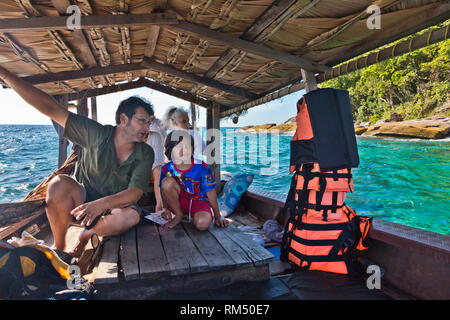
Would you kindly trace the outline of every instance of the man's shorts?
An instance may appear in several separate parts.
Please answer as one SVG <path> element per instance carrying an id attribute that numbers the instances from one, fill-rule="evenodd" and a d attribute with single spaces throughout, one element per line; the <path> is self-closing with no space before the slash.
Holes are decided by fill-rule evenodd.
<path id="1" fill-rule="evenodd" d="M 134 203 L 130 204 L 122 208 L 130 208 L 136 211 L 139 215 L 139 222 L 143 220 L 142 219 L 145 214 L 143 210 L 138 204 Z M 104 211 L 104 212 L 94 219 L 90 226 L 85 226 L 85 228 L 89 230 L 90 229 L 95 226 L 99 219 L 103 216 L 109 215 L 110 214 L 112 209 L 108 209 Z M 84 204 L 87 196 L 86 190 L 82 184 L 79 185 L 83 188 L 84 196 L 83 202 Z M 74 218 L 76 217 L 72 217 L 74 222 L 79 222 Z"/>
<path id="2" fill-rule="evenodd" d="M 211 213 L 211 217 L 214 221 L 214 218 L 213 211 L 208 201 L 202 200 L 189 199 L 189 198 L 186 193 L 181 187 L 179 196 L 180 206 L 182 211 L 185 215 L 189 216 L 189 221 L 190 221 L 192 220 L 190 219 L 195 217 L 196 213 L 204 211 Z M 169 209 L 171 212 L 175 212 L 172 210 L 169 206 Z"/>

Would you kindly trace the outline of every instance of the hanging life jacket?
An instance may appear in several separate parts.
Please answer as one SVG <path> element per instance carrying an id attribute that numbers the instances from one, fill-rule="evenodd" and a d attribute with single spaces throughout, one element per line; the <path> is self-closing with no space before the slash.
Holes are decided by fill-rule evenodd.
<path id="1" fill-rule="evenodd" d="M 365 249 L 365 237 L 370 226 L 371 219 L 358 216 L 345 203 L 346 192 L 353 192 L 352 168 L 359 166 L 359 160 L 348 92 L 343 90 L 327 89 L 319 89 L 310 92 L 302 97 L 297 104 L 297 129 L 291 141 L 290 173 L 294 172 L 283 212 L 289 212 L 289 218 L 285 228 L 281 251 L 281 259 L 290 261 L 303 269 L 316 270 L 346 274 L 351 271 L 355 249 Z M 364 230 L 361 232 L 360 224 Z"/>

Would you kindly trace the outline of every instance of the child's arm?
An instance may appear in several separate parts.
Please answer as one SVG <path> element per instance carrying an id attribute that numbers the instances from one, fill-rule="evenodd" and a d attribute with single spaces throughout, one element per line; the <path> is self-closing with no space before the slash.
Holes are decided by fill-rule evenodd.
<path id="1" fill-rule="evenodd" d="M 219 208 L 217 196 L 215 189 L 209 190 L 211 191 L 206 192 L 207 197 L 212 208 L 214 213 L 215 220 L 215 224 L 220 227 L 227 227 L 229 223 L 227 219 L 222 219 Z"/>

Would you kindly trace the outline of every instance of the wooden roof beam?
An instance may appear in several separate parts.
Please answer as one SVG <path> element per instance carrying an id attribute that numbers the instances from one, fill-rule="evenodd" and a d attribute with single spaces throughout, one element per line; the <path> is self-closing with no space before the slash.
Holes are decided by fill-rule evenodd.
<path id="1" fill-rule="evenodd" d="M 144 53 L 145 56 L 151 58 L 153 55 L 155 51 L 159 36 L 161 27 L 159 26 L 150 26 L 146 45 Z"/>
<path id="2" fill-rule="evenodd" d="M 146 85 L 142 78 L 135 81 L 126 83 L 109 86 L 107 86 L 100 88 L 88 89 L 84 90 L 74 93 L 55 95 L 54 98 L 67 97 L 67 101 L 80 100 L 91 97 L 94 97 L 111 93 L 117 92 L 143 87 Z"/>
<path id="3" fill-rule="evenodd" d="M 98 15 L 80 16 L 80 29 L 101 28 L 127 26 L 134 27 L 139 26 L 160 25 L 177 24 L 178 21 L 175 13 L 154 13 L 150 14 L 134 14 L 112 15 Z M 67 16 L 47 16 L 45 17 L 39 17 L 3 19 L 0 20 L 0 32 L 28 31 L 33 30 L 67 30 Z"/>
<path id="4" fill-rule="evenodd" d="M 138 71 L 147 69 L 148 68 L 139 63 L 133 63 L 129 64 L 113 65 L 105 67 L 99 67 L 79 70 L 71 71 L 64 71 L 56 73 L 42 74 L 34 75 L 21 78 L 34 85 L 39 84 L 62 81 L 67 81 L 91 77 L 94 76 L 107 75 L 116 73 L 120 73 L 134 71 Z"/>
<path id="5" fill-rule="evenodd" d="M 166 73 L 195 83 L 199 83 L 219 90 L 250 99 L 256 99 L 258 95 L 241 88 L 225 84 L 215 80 L 206 78 L 174 68 L 173 66 L 165 64 L 161 64 L 157 62 L 146 57 L 144 57 L 142 65 L 147 67 L 147 68 Z"/>
<path id="6" fill-rule="evenodd" d="M 183 91 L 176 89 L 170 87 L 144 78 L 141 78 L 136 81 L 120 84 L 93 89 L 88 89 L 75 93 L 63 94 L 53 96 L 56 98 L 62 97 L 66 97 L 68 101 L 79 100 L 84 99 L 90 97 L 94 97 L 107 94 L 124 91 L 137 88 L 145 87 L 182 99 L 193 103 L 200 106 L 207 108 L 207 109 L 212 108 L 213 102 L 199 97 Z"/>
<path id="7" fill-rule="evenodd" d="M 34 85 L 39 84 L 62 81 L 67 81 L 103 75 L 136 71 L 151 69 L 158 71 L 167 73 L 184 79 L 189 81 L 201 83 L 202 84 L 219 90 L 244 97 L 248 99 L 255 99 L 259 96 L 241 88 L 221 83 L 215 80 L 201 77 L 194 74 L 179 70 L 169 65 L 161 64 L 145 57 L 142 63 L 134 63 L 92 68 L 72 71 L 66 71 L 55 73 L 41 74 L 24 77 L 22 79 Z"/>
<path id="8" fill-rule="evenodd" d="M 270 59 L 279 61 L 302 68 L 309 71 L 319 71 L 324 72 L 330 70 L 331 68 L 325 65 L 318 64 L 316 63 L 300 57 L 277 51 L 268 47 L 248 41 L 220 32 L 212 30 L 207 27 L 202 26 L 187 22 L 181 21 L 177 24 L 170 25 L 170 29 L 179 32 L 210 41 L 223 44 L 227 46 L 247 52 Z"/>

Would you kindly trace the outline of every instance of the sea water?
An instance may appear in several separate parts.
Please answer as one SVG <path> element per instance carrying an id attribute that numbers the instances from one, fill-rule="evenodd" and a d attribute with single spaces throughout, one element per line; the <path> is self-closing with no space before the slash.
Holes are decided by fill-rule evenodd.
<path id="1" fill-rule="evenodd" d="M 369 138 L 357 138 L 360 166 L 354 170 L 354 193 L 347 193 L 346 203 L 354 209 L 357 213 L 443 234 L 450 235 L 450 155 L 450 140 L 437 141 L 412 139 L 408 140 Z M 0 203 L 19 201 L 56 169 L 58 153 L 58 138 L 53 126 L 33 125 L 0 125 Z M 241 172 L 254 174 L 253 187 L 284 195 L 288 192 L 291 179 L 289 172 L 290 135 L 278 136 L 235 133 L 235 128 L 222 128 L 222 170 L 232 173 Z"/>

